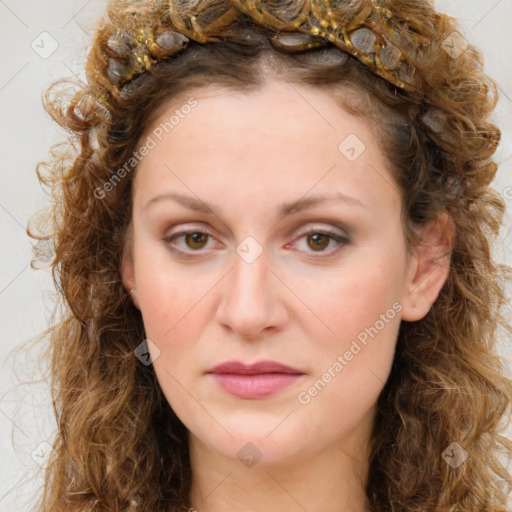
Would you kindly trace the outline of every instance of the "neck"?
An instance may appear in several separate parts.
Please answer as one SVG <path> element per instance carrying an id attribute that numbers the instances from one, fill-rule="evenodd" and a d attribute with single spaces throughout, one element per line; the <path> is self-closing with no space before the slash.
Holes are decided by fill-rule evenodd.
<path id="1" fill-rule="evenodd" d="M 367 444 L 362 444 L 359 437 L 351 442 L 326 447 L 323 451 L 312 456 L 298 455 L 292 459 L 287 459 L 286 463 L 268 463 L 264 464 L 260 461 L 251 467 L 247 467 L 238 460 L 225 457 L 207 447 L 198 439 L 190 434 L 190 455 L 193 478 L 189 497 L 192 510 L 199 512 L 267 512 L 271 511 L 302 512 L 365 512 L 369 510 L 365 491 L 368 468 L 367 459 L 368 453 Z"/>

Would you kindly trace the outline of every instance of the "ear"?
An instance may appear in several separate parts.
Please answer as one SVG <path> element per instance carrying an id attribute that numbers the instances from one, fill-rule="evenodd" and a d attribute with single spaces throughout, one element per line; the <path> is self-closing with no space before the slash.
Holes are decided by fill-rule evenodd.
<path id="1" fill-rule="evenodd" d="M 436 219 L 428 222 L 420 228 L 421 243 L 415 248 L 415 253 L 410 262 L 407 280 L 402 301 L 402 309 L 401 316 L 404 321 L 416 321 L 421 319 L 426 315 L 437 298 L 449 274 L 451 255 L 454 245 L 456 231 L 455 224 L 448 214 L 443 213 Z"/>
<path id="2" fill-rule="evenodd" d="M 136 285 L 134 264 L 133 255 L 133 240 L 132 227 L 131 224 L 127 231 L 125 244 L 122 255 L 121 262 L 121 274 L 123 286 L 130 295 L 135 306 L 140 310 L 140 306 L 136 291 Z"/>

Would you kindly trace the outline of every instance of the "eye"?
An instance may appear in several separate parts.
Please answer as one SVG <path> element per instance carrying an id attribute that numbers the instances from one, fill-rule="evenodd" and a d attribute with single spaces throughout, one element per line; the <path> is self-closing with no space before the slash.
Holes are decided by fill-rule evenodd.
<path id="1" fill-rule="evenodd" d="M 190 230 L 176 233 L 163 238 L 162 240 L 167 246 L 170 251 L 179 254 L 183 254 L 187 253 L 187 248 L 194 252 L 198 252 L 205 247 L 208 241 L 208 238 L 213 237 L 207 232 L 196 230 Z M 173 241 L 182 238 L 186 246 L 185 250 L 173 246 Z"/>
<path id="2" fill-rule="evenodd" d="M 306 252 L 323 253 L 333 254 L 342 248 L 340 247 L 349 243 L 349 239 L 345 236 L 335 232 L 319 230 L 316 230 L 311 230 L 301 235 L 298 239 L 299 240 L 305 239 Z M 325 250 L 331 242 L 334 242 L 335 248 L 330 250 Z"/>
<path id="3" fill-rule="evenodd" d="M 189 230 L 175 233 L 165 237 L 161 240 L 171 252 L 180 255 L 184 255 L 194 253 L 201 253 L 206 246 L 210 238 L 214 238 L 210 233 L 199 230 Z M 326 253 L 330 255 L 338 251 L 344 245 L 349 244 L 349 239 L 345 236 L 337 232 L 333 232 L 326 230 L 321 230 L 315 229 L 302 234 L 297 240 L 305 239 L 306 245 L 305 252 Z M 185 247 L 177 247 L 176 240 L 183 239 Z M 325 249 L 334 241 L 335 248 L 330 250 Z M 287 249 L 291 244 L 286 244 Z"/>

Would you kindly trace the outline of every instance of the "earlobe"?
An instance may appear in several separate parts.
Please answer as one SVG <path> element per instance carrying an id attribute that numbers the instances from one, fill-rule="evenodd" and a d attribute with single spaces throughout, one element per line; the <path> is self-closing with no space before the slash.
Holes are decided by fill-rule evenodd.
<path id="1" fill-rule="evenodd" d="M 415 254 L 411 261 L 410 270 L 406 285 L 405 295 L 402 301 L 402 319 L 408 321 L 416 321 L 426 316 L 432 305 L 436 300 L 449 275 L 451 256 L 454 245 L 456 231 L 455 224 L 448 214 L 443 213 L 436 219 L 425 224 L 421 229 L 421 243 L 415 250 Z"/>
<path id="2" fill-rule="evenodd" d="M 124 248 L 121 260 L 121 272 L 122 282 L 125 289 L 129 294 L 135 306 L 140 310 L 140 306 L 136 291 L 135 272 L 134 267 L 132 245 L 131 229 L 129 229 L 127 233 L 127 238 L 125 248 Z"/>
<path id="3" fill-rule="evenodd" d="M 122 259 L 121 270 L 122 282 L 125 289 L 129 294 L 135 306 L 140 310 L 140 307 L 136 291 L 135 283 L 134 266 L 132 257 L 124 252 Z"/>

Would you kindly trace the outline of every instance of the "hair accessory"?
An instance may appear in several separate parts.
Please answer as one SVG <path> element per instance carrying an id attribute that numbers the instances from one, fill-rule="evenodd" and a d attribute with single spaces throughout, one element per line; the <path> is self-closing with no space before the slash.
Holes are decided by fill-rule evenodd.
<path id="1" fill-rule="evenodd" d="M 163 32 L 155 38 L 153 30 L 139 29 L 134 38 L 124 31 L 119 31 L 110 37 L 107 42 L 107 47 L 114 56 L 109 57 L 109 64 L 107 70 L 107 75 L 112 84 L 119 85 L 150 69 L 157 60 L 165 58 L 182 49 L 189 39 L 181 33 L 170 31 Z"/>
<path id="2" fill-rule="evenodd" d="M 315 47 L 321 40 L 333 44 L 362 62 L 375 73 L 401 88 L 411 91 L 415 90 L 419 84 L 420 78 L 413 64 L 415 50 L 412 40 L 406 38 L 407 27 L 399 25 L 393 18 L 392 11 L 380 5 L 380 0 L 358 2 L 357 9 L 354 1 L 337 2 L 335 13 L 331 8 L 331 0 L 316 0 L 304 1 L 302 9 L 293 20 L 283 20 L 268 9 L 265 1 L 243 0 L 232 0 L 240 9 L 263 25 L 271 25 L 278 29 L 304 33 L 313 36 L 315 42 L 311 42 L 309 46 L 300 43 L 295 46 L 298 51 Z M 423 41 L 415 40 L 414 45 L 421 45 Z M 274 36 L 270 42 L 277 41 Z M 292 49 L 293 44 L 287 46 Z"/>
<path id="3" fill-rule="evenodd" d="M 414 64 L 417 48 L 428 42 L 402 21 L 394 20 L 392 12 L 383 6 L 382 0 L 363 0 L 359 2 L 352 0 L 340 0 L 333 11 L 332 0 L 308 0 L 298 1 L 294 12 L 290 13 L 291 6 L 264 0 L 232 0 L 223 14 L 201 27 L 201 14 L 197 14 L 197 2 L 178 8 L 174 0 L 162 2 L 162 26 L 155 31 L 148 28 L 139 28 L 133 34 L 121 29 L 109 37 L 104 48 L 107 66 L 106 74 L 113 87 L 114 96 L 123 85 L 139 75 L 150 70 L 156 62 L 167 58 L 180 51 L 192 40 L 202 43 L 218 41 L 225 38 L 221 30 L 229 25 L 242 14 L 249 16 L 264 27 L 279 32 L 268 39 L 273 46 L 283 51 L 296 52 L 332 45 L 362 62 L 373 72 L 395 85 L 409 91 L 416 90 L 421 79 Z M 239 38 L 244 36 L 233 30 L 232 35 Z"/>

